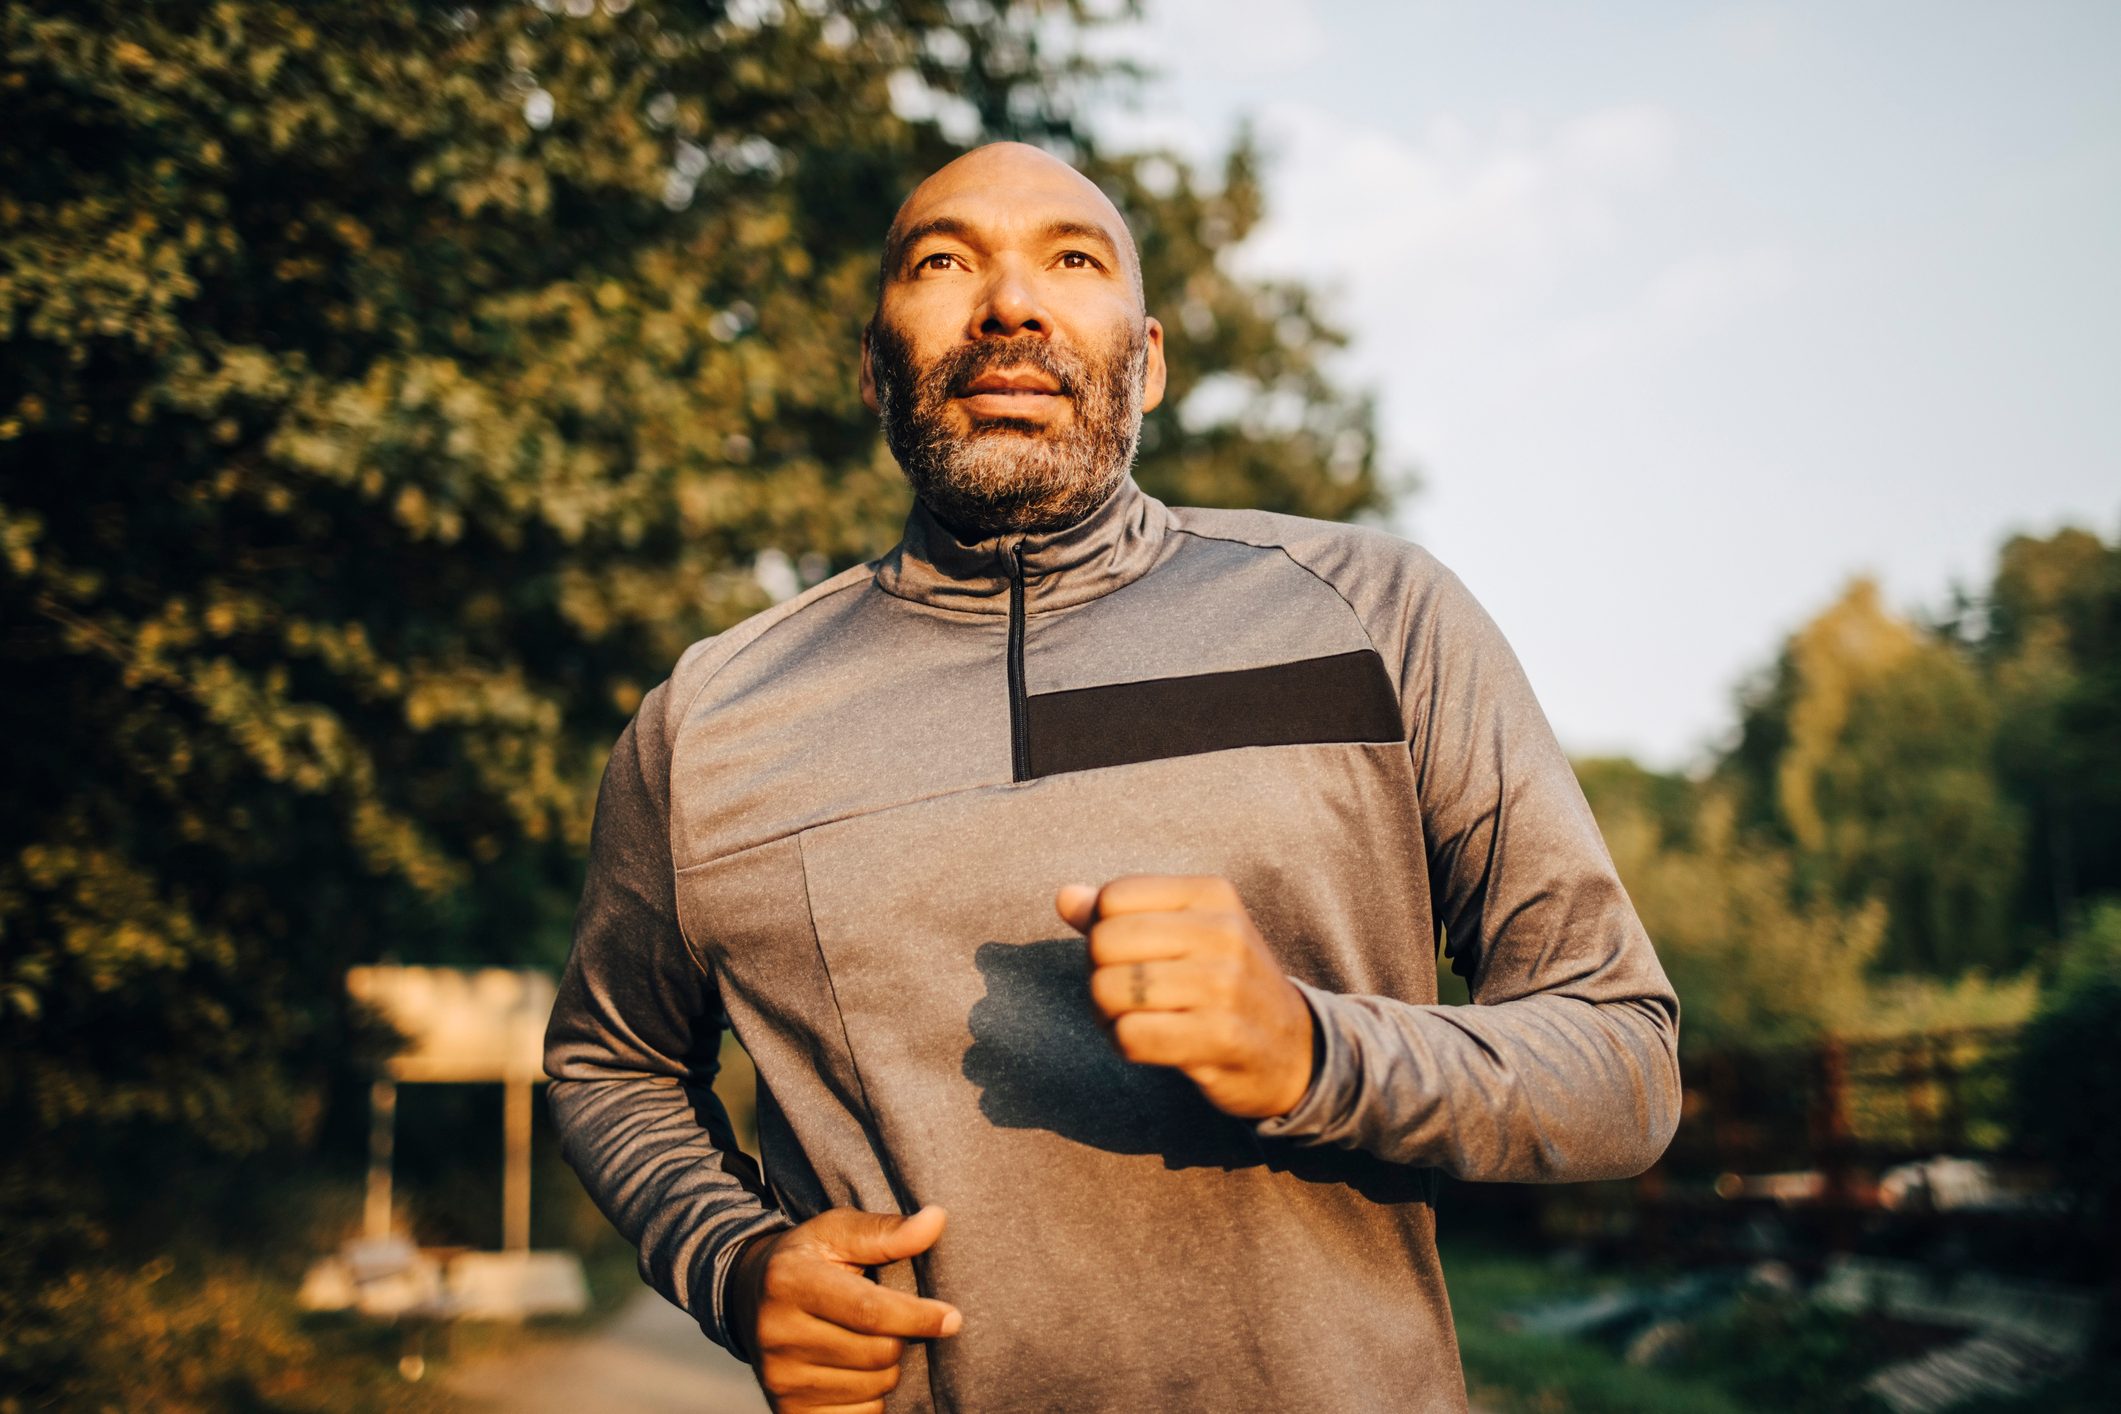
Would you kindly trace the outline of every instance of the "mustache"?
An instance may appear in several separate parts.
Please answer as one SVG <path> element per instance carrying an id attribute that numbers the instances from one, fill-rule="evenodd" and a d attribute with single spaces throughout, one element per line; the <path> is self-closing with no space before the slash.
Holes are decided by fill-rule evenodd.
<path id="1" fill-rule="evenodd" d="M 1004 368 L 1032 368 L 1054 380 L 1060 395 L 1075 398 L 1084 371 L 1079 361 L 1062 354 L 1044 340 L 1034 337 L 1020 337 L 999 341 L 983 341 L 962 347 L 940 357 L 931 374 L 951 396 L 965 396 L 973 382 L 987 373 Z"/>

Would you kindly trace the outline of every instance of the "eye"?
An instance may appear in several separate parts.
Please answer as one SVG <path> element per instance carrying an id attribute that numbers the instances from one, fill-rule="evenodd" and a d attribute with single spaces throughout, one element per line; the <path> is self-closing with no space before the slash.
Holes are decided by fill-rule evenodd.
<path id="1" fill-rule="evenodd" d="M 916 271 L 931 269 L 941 269 L 946 267 L 936 262 L 959 262 L 959 257 L 950 252 L 942 251 L 933 253 L 922 258 L 915 266 Z"/>
<path id="2" fill-rule="evenodd" d="M 1102 269 L 1100 264 L 1093 256 L 1081 251 L 1067 251 L 1061 255 L 1060 262 L 1064 268 L 1075 269 Z"/>

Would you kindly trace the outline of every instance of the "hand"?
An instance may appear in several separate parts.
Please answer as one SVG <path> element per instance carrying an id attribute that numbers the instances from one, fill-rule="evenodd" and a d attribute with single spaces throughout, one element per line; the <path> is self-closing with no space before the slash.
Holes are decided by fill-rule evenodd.
<path id="1" fill-rule="evenodd" d="M 1285 1114 L 1300 1102 L 1312 1082 L 1313 1017 L 1309 1006 L 1272 957 L 1232 884 L 1222 878 L 1146 876 L 1120 878 L 1097 890 L 1080 884 L 1062 887 L 1055 901 L 1061 917 L 1089 939 L 1091 996 L 1122 1054 L 1131 1061 L 1173 1067 L 1183 1072 L 1219 1110 L 1254 1120 Z"/>
<path id="2" fill-rule="evenodd" d="M 789 1229 L 752 1238 L 738 1255 L 728 1280 L 729 1323 L 749 1339 L 755 1374 L 775 1412 L 829 1410 L 837 1414 L 882 1414 L 882 1396 L 897 1386 L 905 1340 L 953 1336 L 962 1326 L 962 1314 L 949 1304 L 888 1289 L 867 1278 L 863 1269 L 901 1260 L 931 1248 L 945 1225 L 947 1213 L 931 1204 L 908 1218 L 838 1207 Z"/>

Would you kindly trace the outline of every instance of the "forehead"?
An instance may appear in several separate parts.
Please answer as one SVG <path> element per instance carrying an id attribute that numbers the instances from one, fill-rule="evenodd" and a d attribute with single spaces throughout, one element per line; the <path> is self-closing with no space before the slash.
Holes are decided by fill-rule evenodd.
<path id="1" fill-rule="evenodd" d="M 1115 207 L 1092 182 L 1057 161 L 958 161 L 938 171 L 919 186 L 901 208 L 891 230 L 890 244 L 896 246 L 917 228 L 941 221 L 954 222 L 985 241 L 1000 243 L 1038 236 L 1056 225 L 1093 226 L 1117 248 L 1125 244 L 1124 225 Z"/>

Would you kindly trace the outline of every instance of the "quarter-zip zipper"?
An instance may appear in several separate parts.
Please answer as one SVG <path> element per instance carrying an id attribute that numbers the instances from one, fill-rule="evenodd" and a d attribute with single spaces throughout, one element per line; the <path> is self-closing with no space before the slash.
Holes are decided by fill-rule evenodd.
<path id="1" fill-rule="evenodd" d="M 1019 782 L 1031 779 L 1030 745 L 1024 671 L 1024 644 L 1026 623 L 1024 547 L 1019 539 L 1010 551 L 1010 586 L 1007 658 L 1007 673 L 1012 751 L 1013 780 Z"/>

